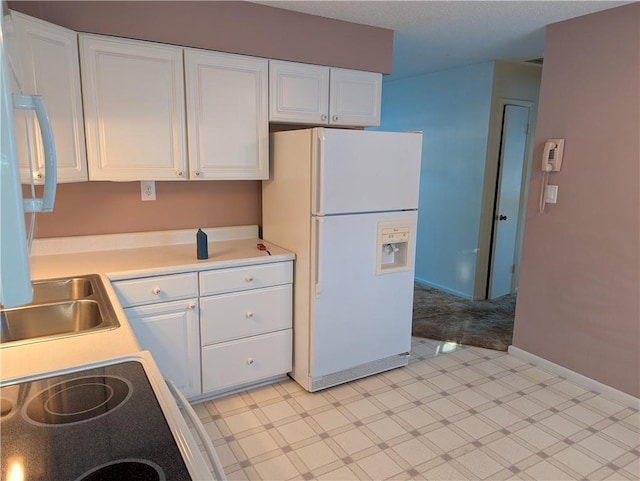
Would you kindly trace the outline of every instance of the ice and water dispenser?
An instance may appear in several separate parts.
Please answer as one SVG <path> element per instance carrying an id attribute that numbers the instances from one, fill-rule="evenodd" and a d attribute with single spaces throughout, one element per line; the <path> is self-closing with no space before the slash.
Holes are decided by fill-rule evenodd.
<path id="1" fill-rule="evenodd" d="M 384 274 L 406 270 L 410 268 L 410 244 L 412 235 L 411 230 L 412 222 L 394 221 L 396 222 L 379 222 L 377 228 L 377 242 L 376 275 Z"/>

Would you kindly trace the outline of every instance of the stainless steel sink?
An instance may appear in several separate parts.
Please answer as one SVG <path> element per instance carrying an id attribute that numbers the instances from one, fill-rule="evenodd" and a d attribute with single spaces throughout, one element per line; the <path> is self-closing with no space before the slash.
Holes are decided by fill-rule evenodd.
<path id="1" fill-rule="evenodd" d="M 61 301 L 74 300 L 86 298 L 91 295 L 94 291 L 92 279 L 85 277 L 75 277 L 73 278 L 68 278 L 45 280 L 37 281 L 33 282 L 33 299 L 32 304 L 38 304 Z"/>
<path id="2" fill-rule="evenodd" d="M 33 302 L 27 305 L 9 309 L 0 309 L 0 343 L 29 342 L 88 333 L 120 327 L 118 320 L 99 275 L 87 275 L 68 278 L 62 278 L 42 280 L 33 283 Z"/>

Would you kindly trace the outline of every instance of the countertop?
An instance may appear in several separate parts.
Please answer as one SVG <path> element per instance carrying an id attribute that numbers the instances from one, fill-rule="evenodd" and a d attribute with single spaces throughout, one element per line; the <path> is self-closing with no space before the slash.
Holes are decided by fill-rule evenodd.
<path id="1" fill-rule="evenodd" d="M 30 259 L 33 280 L 88 274 L 100 274 L 121 326 L 115 329 L 78 335 L 52 340 L 36 341 L 25 344 L 0 346 L 0 381 L 7 382 L 13 379 L 65 369 L 132 354 L 141 350 L 110 282 L 114 280 L 192 271 L 208 270 L 293 260 L 294 254 L 257 237 L 231 240 L 215 240 L 208 243 L 209 256 L 208 260 L 197 260 L 195 243 L 185 243 L 173 245 L 140 245 L 126 249 L 106 248 L 99 241 L 94 244 L 101 250 L 88 250 L 76 253 L 64 252 L 60 253 L 50 252 L 43 255 L 34 255 Z M 257 243 L 263 243 L 272 255 L 257 248 Z M 68 248 L 70 243 L 86 241 L 86 239 L 72 239 L 64 243 Z M 111 243 L 114 237 L 105 236 Z M 230 237 L 225 234 L 222 238 Z"/>

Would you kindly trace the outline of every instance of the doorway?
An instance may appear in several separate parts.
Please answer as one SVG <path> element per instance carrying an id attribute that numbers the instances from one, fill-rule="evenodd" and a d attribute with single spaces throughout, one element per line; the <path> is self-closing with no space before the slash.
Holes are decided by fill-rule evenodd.
<path id="1" fill-rule="evenodd" d="M 526 103 L 508 103 L 503 103 L 502 128 L 498 164 L 491 233 L 491 239 L 486 287 L 486 299 L 494 299 L 507 295 L 516 293 L 520 264 L 521 244 L 526 206 L 526 182 L 529 172 L 527 159 L 529 142 L 531 106 Z"/>

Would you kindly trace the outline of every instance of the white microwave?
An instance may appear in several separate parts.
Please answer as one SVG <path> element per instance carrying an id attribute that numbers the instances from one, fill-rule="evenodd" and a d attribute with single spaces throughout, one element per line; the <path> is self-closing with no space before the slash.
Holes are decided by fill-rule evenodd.
<path id="1" fill-rule="evenodd" d="M 42 97 L 24 92 L 20 84 L 20 70 L 9 60 L 8 31 L 13 34 L 15 41 L 20 41 L 21 33 L 13 28 L 10 12 L 4 1 L 0 4 L 2 16 L 0 23 L 0 306 L 13 307 L 31 302 L 32 294 L 29 260 L 29 237 L 33 235 L 33 228 L 27 233 L 25 219 L 25 213 L 47 212 L 53 210 L 56 188 L 56 165 L 55 146 L 51 126 Z M 38 123 L 45 157 L 45 168 L 47 173 L 43 197 L 23 199 L 19 175 L 19 161 L 17 151 L 15 129 L 15 112 L 33 110 Z M 12 81 L 16 88 L 18 92 L 12 92 Z"/>

